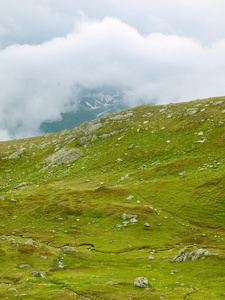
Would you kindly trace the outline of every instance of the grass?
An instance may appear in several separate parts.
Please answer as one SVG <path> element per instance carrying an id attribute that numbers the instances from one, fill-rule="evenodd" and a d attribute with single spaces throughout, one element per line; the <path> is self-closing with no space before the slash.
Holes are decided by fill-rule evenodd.
<path id="1" fill-rule="evenodd" d="M 224 284 L 225 280 L 225 233 L 224 193 L 225 167 L 224 150 L 225 146 L 224 123 L 225 98 L 221 97 L 163 106 L 143 106 L 132 109 L 133 117 L 112 120 L 111 116 L 101 119 L 103 126 L 94 133 L 100 138 L 88 141 L 84 147 L 79 146 L 78 142 L 81 137 L 88 135 L 85 124 L 70 131 L 22 140 L 17 140 L 0 143 L 0 271 L 0 297 L 4 299 L 81 299 L 85 296 L 89 299 L 221 299 L 225 298 Z M 80 148 L 84 153 L 78 160 L 55 166 L 48 166 L 45 158 L 65 147 Z M 186 246 L 205 249 L 217 254 L 201 260 L 172 263 L 174 256 Z M 134 287 L 134 279 L 139 276 L 146 277 L 150 284 L 149 290 Z M 134 224 L 120 218 L 123 213 L 137 215 L 138 222 Z M 20 158 L 8 159 L 10 155 L 23 147 L 24 153 Z M 188 114 L 188 109 L 195 107 L 198 111 L 193 115 Z M 109 138 L 101 139 L 102 134 L 114 132 Z M 42 277 L 33 277 L 34 271 L 47 275 Z M 154 256 L 154 260 L 148 259 L 149 255 Z M 145 226 L 146 221 L 150 227 Z"/>

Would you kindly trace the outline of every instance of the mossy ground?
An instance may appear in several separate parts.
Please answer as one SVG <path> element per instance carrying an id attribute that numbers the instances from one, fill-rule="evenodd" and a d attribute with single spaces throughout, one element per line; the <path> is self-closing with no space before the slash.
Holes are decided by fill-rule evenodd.
<path id="1" fill-rule="evenodd" d="M 0 299 L 83 299 L 91 299 L 225 299 L 225 214 L 224 210 L 225 200 L 225 98 L 216 98 L 164 106 L 144 106 L 129 110 L 134 116 L 114 121 L 110 120 L 110 116 L 102 120 L 103 126 L 96 132 L 97 136 L 117 130 L 117 134 L 105 139 L 89 140 L 84 148 L 78 145 L 78 141 L 84 134 L 71 131 L 23 140 L 4 142 L 0 143 L 0 175 L 1 179 L 0 220 Z M 47 157 L 63 147 L 81 148 L 84 154 L 77 161 L 62 165 L 48 167 L 45 161 Z M 183 248 L 190 245 L 197 248 L 205 248 L 211 252 L 219 254 L 201 260 L 172 263 L 173 257 Z M 150 284 L 149 289 L 141 289 L 134 286 L 134 279 L 139 276 L 146 277 Z M 126 223 L 120 218 L 123 213 L 138 215 L 138 224 Z M 19 159 L 7 159 L 11 154 L 22 148 L 24 152 Z M 44 277 L 33 277 L 33 271 L 45 273 Z M 195 113 L 189 113 L 191 108 L 197 109 Z M 150 255 L 156 258 L 153 260 L 147 259 Z M 145 226 L 146 221 L 151 228 Z"/>

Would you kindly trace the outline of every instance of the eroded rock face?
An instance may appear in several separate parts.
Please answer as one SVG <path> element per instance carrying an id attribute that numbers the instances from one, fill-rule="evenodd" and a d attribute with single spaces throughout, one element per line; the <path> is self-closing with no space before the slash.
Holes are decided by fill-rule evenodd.
<path id="1" fill-rule="evenodd" d="M 103 126 L 101 122 L 99 121 L 101 120 L 96 119 L 98 120 L 95 120 L 88 122 L 87 129 L 88 133 L 90 133 L 94 131 L 96 131 L 102 127 Z"/>
<path id="2" fill-rule="evenodd" d="M 63 148 L 54 154 L 50 156 L 46 159 L 46 162 L 49 163 L 49 167 L 50 166 L 54 165 L 67 164 L 76 160 L 81 156 L 83 155 L 83 153 L 80 149 L 68 148 Z"/>
<path id="3" fill-rule="evenodd" d="M 204 249 L 201 248 L 190 252 L 188 248 L 184 248 L 174 257 L 173 262 L 182 262 L 187 260 L 191 260 L 202 259 L 210 255 L 212 255 L 208 250 Z"/>
<path id="4" fill-rule="evenodd" d="M 146 278 L 142 277 L 137 277 L 139 278 L 136 278 L 134 282 L 134 286 L 136 286 L 142 288 L 147 288 L 149 287 L 148 280 Z"/>

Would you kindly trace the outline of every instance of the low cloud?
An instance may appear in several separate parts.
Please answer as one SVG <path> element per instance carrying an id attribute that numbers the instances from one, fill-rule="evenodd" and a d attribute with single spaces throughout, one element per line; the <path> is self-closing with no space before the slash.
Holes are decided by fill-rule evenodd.
<path id="1" fill-rule="evenodd" d="M 63 37 L 55 38 L 38 45 L 12 45 L 0 50 L 0 139 L 19 138 L 38 134 L 41 123 L 46 120 L 60 118 L 60 112 L 64 112 L 71 108 L 71 100 L 73 100 L 73 109 L 77 108 L 76 102 L 80 87 L 89 89 L 105 85 L 119 88 L 123 93 L 123 101 L 130 106 L 154 102 L 161 104 L 171 102 L 183 101 L 225 94 L 225 60 L 224 56 L 225 46 L 225 38 L 208 46 L 201 44 L 198 40 L 171 34 L 153 33 L 146 36 L 141 34 L 133 27 L 115 18 L 104 18 L 103 20 L 94 22 L 86 20 L 78 23 L 72 32 Z"/>

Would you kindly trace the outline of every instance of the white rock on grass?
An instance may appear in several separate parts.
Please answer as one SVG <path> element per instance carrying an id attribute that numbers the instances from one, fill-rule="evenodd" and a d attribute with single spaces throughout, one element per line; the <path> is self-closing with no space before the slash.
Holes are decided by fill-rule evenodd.
<path id="1" fill-rule="evenodd" d="M 198 136 L 202 136 L 203 134 L 202 130 L 201 132 L 197 133 Z"/>
<path id="2" fill-rule="evenodd" d="M 198 109 L 194 108 L 190 108 L 186 110 L 187 114 L 189 115 L 193 115 L 197 113 L 198 111 Z"/>
<path id="3" fill-rule="evenodd" d="M 155 260 L 155 257 L 151 256 L 150 257 L 149 255 L 148 260 Z"/>
<path id="4" fill-rule="evenodd" d="M 130 223 L 133 224 L 139 223 L 137 222 L 139 221 L 135 218 L 131 218 L 133 219 L 130 219 Z"/>
<path id="5" fill-rule="evenodd" d="M 113 285 L 114 284 L 113 281 L 109 281 L 109 282 L 104 283 L 108 285 Z"/>
<path id="6" fill-rule="evenodd" d="M 148 280 L 146 278 L 142 277 L 137 277 L 139 278 L 136 278 L 134 282 L 134 286 L 136 286 L 142 288 L 147 288 L 149 287 Z"/>
<path id="7" fill-rule="evenodd" d="M 33 271 L 32 274 L 33 278 L 34 277 L 46 278 L 46 273 L 44 272 L 39 272 Z"/>
<path id="8" fill-rule="evenodd" d="M 144 225 L 145 228 L 150 228 L 150 225 L 147 221 Z"/>

